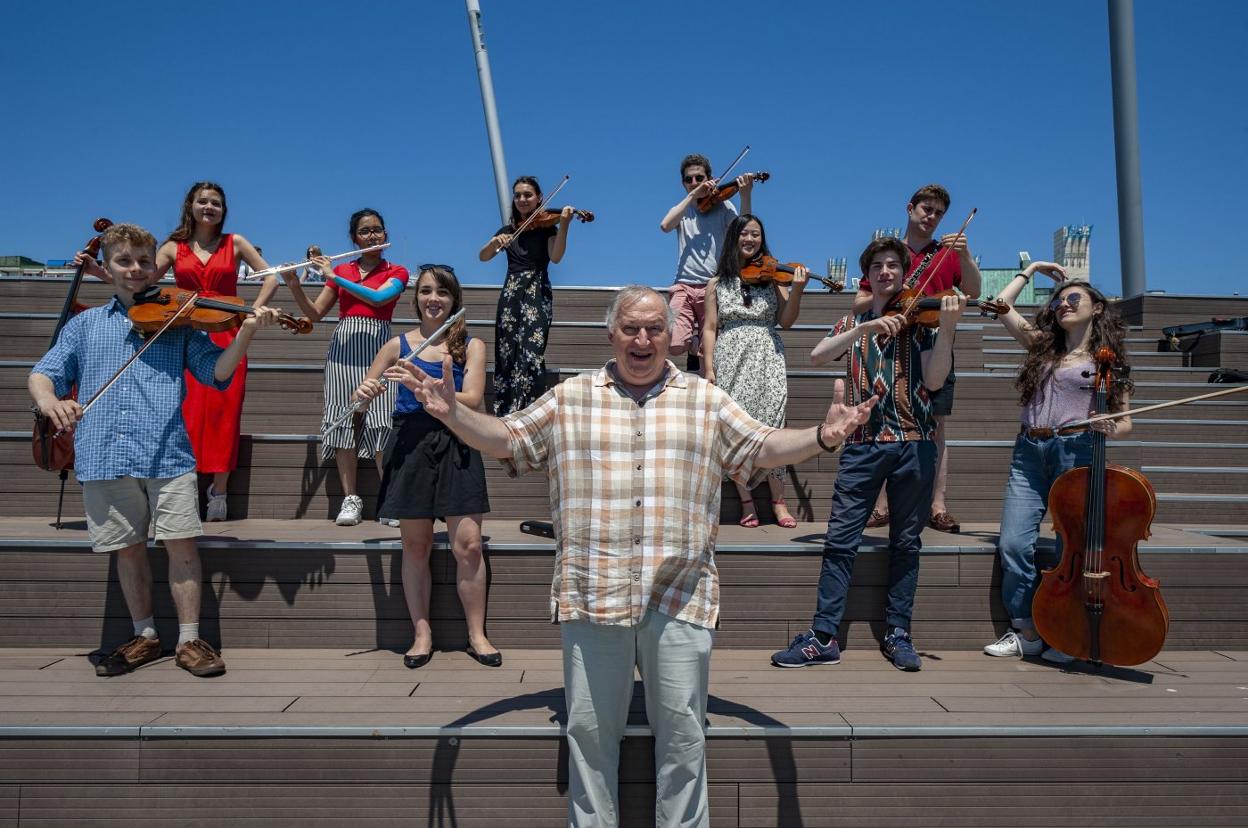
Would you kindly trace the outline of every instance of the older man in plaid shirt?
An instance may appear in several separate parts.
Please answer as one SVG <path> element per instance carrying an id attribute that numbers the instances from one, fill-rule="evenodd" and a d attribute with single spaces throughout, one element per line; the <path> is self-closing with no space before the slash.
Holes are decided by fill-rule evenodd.
<path id="1" fill-rule="evenodd" d="M 693 375 L 683 374 L 667 359 L 672 319 L 663 297 L 650 287 L 632 286 L 619 291 L 606 316 L 614 357 L 603 368 L 563 382 L 525 409 L 498 420 L 456 404 L 454 386 L 404 362 L 387 373 L 415 392 L 430 414 L 440 419 L 468 444 L 505 462 L 513 473 L 547 470 L 557 549 L 551 596 L 551 618 L 561 624 L 570 763 L 569 823 L 578 826 L 618 825 L 618 756 L 632 693 L 634 664 L 644 681 L 647 715 L 655 740 L 657 826 L 709 826 L 704 741 L 710 651 L 719 608 L 719 584 L 714 558 L 722 477 L 754 484 L 771 468 L 799 462 L 836 447 L 867 417 L 875 399 L 854 407 L 842 405 L 844 385 L 838 380 L 826 421 L 815 429 L 773 429 L 752 419 L 719 388 Z"/>

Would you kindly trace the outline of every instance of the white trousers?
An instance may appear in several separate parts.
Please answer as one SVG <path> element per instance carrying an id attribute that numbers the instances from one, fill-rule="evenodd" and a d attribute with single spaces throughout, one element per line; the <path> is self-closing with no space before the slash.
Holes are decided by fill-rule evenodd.
<path id="1" fill-rule="evenodd" d="M 613 828 L 619 824 L 618 762 L 633 691 L 634 664 L 642 677 L 647 715 L 655 740 L 656 792 L 656 826 L 709 827 L 704 729 L 706 716 L 712 631 L 651 611 L 635 626 L 602 625 L 579 621 L 561 623 L 564 682 L 568 715 L 569 773 L 569 824 L 581 828 Z"/>

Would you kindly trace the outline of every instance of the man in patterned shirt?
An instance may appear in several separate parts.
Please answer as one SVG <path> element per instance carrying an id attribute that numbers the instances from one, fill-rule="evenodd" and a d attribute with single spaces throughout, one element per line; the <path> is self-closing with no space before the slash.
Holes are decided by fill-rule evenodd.
<path id="1" fill-rule="evenodd" d="M 202 383 L 225 390 L 257 329 L 275 323 L 278 311 L 262 307 L 244 320 L 236 340 L 225 350 L 212 343 L 206 334 L 187 327 L 173 327 L 160 336 L 96 403 L 85 417 L 79 402 L 66 398 L 76 384 L 81 398 L 88 399 L 145 343 L 126 315 L 137 295 L 158 280 L 155 264 L 156 240 L 147 230 L 131 224 L 117 224 L 105 231 L 102 242 L 105 265 L 116 293 L 106 304 L 80 313 L 65 326 L 51 350 L 33 367 L 27 387 L 40 412 L 60 429 L 75 430 L 75 476 L 81 485 L 91 542 L 96 552 L 116 552 L 118 576 L 134 627 L 134 636 L 96 664 L 97 676 L 118 676 L 162 656 L 153 616 L 151 594 L 152 575 L 146 547 L 149 526 L 155 525 L 155 539 L 163 541 L 168 555 L 169 579 L 180 626 L 174 663 L 199 677 L 224 673 L 222 656 L 198 635 L 201 586 L 201 566 L 195 538 L 201 534 L 195 462 L 181 412 L 187 370 Z"/>
<path id="2" fill-rule="evenodd" d="M 719 581 L 713 557 L 723 476 L 755 484 L 768 469 L 801 461 L 833 448 L 867 419 L 875 398 L 852 407 L 841 404 L 845 387 L 838 381 L 825 423 L 810 429 L 773 429 L 752 419 L 720 389 L 697 376 L 682 374 L 668 359 L 673 315 L 657 291 L 635 285 L 619 291 L 606 316 L 615 357 L 602 368 L 562 383 L 525 409 L 498 420 L 456 404 L 454 386 L 405 362 L 386 374 L 410 387 L 430 414 L 442 420 L 466 443 L 507 463 L 513 474 L 546 469 L 556 535 L 556 560 L 551 595 L 551 617 L 561 625 L 570 764 L 569 823 L 578 826 L 618 825 L 618 756 L 632 693 L 634 665 L 644 681 L 647 715 L 655 740 L 657 826 L 709 825 L 704 742 L 711 635 L 719 614 Z M 443 376 L 452 376 L 448 360 Z"/>
<path id="3" fill-rule="evenodd" d="M 907 326 L 900 315 L 882 315 L 890 298 L 900 291 L 910 266 L 910 250 L 900 239 L 884 238 L 871 242 L 860 257 L 861 270 L 871 286 L 872 305 L 865 313 L 844 317 L 811 354 L 814 364 L 826 364 L 849 350 L 849 403 L 873 394 L 880 400 L 865 422 L 851 434 L 842 453 L 825 541 L 815 617 L 810 630 L 796 636 L 788 648 L 773 654 L 772 664 L 784 668 L 840 663 L 840 650 L 836 639 L 844 611 L 855 556 L 876 496 L 887 481 L 890 511 L 890 555 L 885 636 L 881 648 L 899 670 L 918 671 L 922 663 L 911 641 L 909 631 L 918 576 L 921 535 L 930 507 L 937 455 L 931 397 L 944 383 L 951 367 L 953 334 L 967 300 L 963 295 L 942 298 L 938 332 L 915 325 Z"/>

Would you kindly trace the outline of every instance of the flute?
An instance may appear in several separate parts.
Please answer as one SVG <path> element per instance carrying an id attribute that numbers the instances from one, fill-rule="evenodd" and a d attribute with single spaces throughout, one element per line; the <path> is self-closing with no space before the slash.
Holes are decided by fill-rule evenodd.
<path id="1" fill-rule="evenodd" d="M 410 361 L 416 358 L 429 346 L 433 344 L 445 334 L 452 325 L 464 318 L 466 314 L 466 308 L 462 308 L 450 317 L 429 337 L 421 343 L 406 357 L 399 360 L 401 362 Z M 329 425 L 328 430 L 333 430 L 348 422 L 360 411 L 364 409 L 371 400 L 357 399 L 348 406 L 347 411 Z M 392 380 L 381 380 L 389 383 Z"/>
<path id="2" fill-rule="evenodd" d="M 269 275 L 277 275 L 314 264 L 313 260 L 307 260 L 302 262 L 281 265 L 254 272 L 251 278 L 263 278 Z M 379 244 L 326 257 L 331 261 L 360 255 L 384 249 L 390 246 L 390 242 Z"/>

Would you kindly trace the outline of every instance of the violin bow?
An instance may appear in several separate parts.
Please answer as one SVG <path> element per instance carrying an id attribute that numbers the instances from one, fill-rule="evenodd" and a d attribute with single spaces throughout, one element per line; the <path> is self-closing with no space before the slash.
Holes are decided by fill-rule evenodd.
<path id="1" fill-rule="evenodd" d="M 188 300 L 167 320 L 163 326 L 145 340 L 144 344 L 129 358 L 125 362 L 104 385 L 100 387 L 82 407 L 80 419 L 85 416 L 88 411 L 108 389 L 112 387 L 121 376 L 171 325 L 189 309 L 194 307 L 194 301 L 200 294 L 195 291 Z M 53 435 L 53 439 L 57 438 L 66 433 L 66 429 L 60 429 Z"/>
<path id="2" fill-rule="evenodd" d="M 263 278 L 269 275 L 277 275 L 314 264 L 312 260 L 271 267 L 253 273 L 252 278 Z M 387 242 L 326 257 L 330 261 L 356 256 L 385 249 L 392 244 Z"/>
<path id="3" fill-rule="evenodd" d="M 716 188 L 743 159 L 751 150 L 751 146 L 747 143 L 737 156 L 725 169 L 718 178 L 715 179 L 716 183 Z"/>
<path id="4" fill-rule="evenodd" d="M 570 179 L 570 175 L 565 175 L 561 181 L 539 204 L 512 234 L 512 239 L 506 247 L 510 247 L 515 241 L 518 236 L 527 229 L 529 224 L 542 212 L 557 193 L 567 184 Z"/>
<path id="5" fill-rule="evenodd" d="M 903 315 L 908 314 L 923 295 L 923 289 L 937 271 L 945 256 L 952 250 L 958 239 L 963 237 L 967 227 L 977 213 L 977 208 L 973 208 L 955 235 L 953 243 L 942 249 L 926 272 L 923 279 L 916 287 L 916 295 L 912 298 L 910 304 L 903 310 Z"/>
<path id="6" fill-rule="evenodd" d="M 1124 411 L 1101 414 L 1064 426 L 1064 428 L 1085 427 L 1097 422 L 1119 419 L 1125 417 L 1154 411 L 1194 402 L 1223 396 L 1248 390 L 1248 384 L 1177 400 L 1164 402 Z"/>
<path id="7" fill-rule="evenodd" d="M 407 357 L 399 359 L 398 362 L 410 362 L 421 354 L 428 347 L 433 344 L 447 332 L 451 326 L 465 317 L 467 308 L 462 308 L 450 317 L 437 329 L 414 349 Z M 340 427 L 349 421 L 361 410 L 365 407 L 366 401 L 362 400 L 355 400 L 342 415 L 329 424 L 328 430 L 332 430 Z M 388 382 L 393 382 L 393 380 L 384 380 Z"/>

